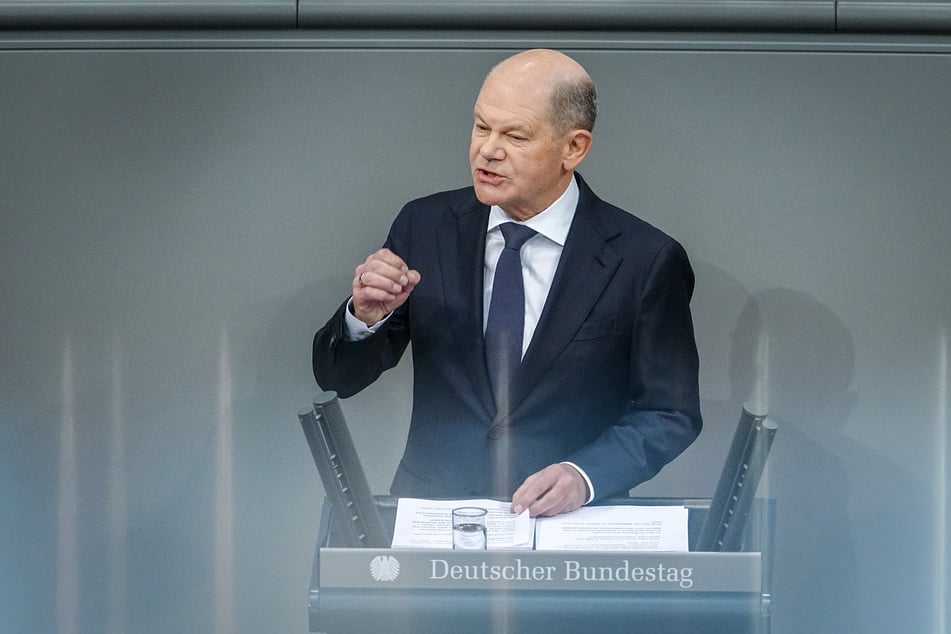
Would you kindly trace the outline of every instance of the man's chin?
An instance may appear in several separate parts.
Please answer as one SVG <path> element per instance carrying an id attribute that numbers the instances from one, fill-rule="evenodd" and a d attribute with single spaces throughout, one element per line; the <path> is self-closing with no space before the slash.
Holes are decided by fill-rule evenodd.
<path id="1" fill-rule="evenodd" d="M 476 197 L 482 204 L 491 206 L 496 205 L 500 206 L 504 203 L 504 199 L 500 194 L 497 187 L 490 186 L 480 182 L 474 182 L 474 188 Z"/>

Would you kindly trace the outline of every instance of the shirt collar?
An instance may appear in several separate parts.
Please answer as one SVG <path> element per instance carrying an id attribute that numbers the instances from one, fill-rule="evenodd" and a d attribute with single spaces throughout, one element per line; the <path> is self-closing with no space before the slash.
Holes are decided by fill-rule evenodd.
<path id="1" fill-rule="evenodd" d="M 523 223 L 545 237 L 563 247 L 565 243 L 577 206 L 579 198 L 579 189 L 576 179 L 572 177 L 566 190 L 552 205 Z M 491 231 L 505 222 L 516 222 L 499 207 L 494 205 L 490 209 L 487 230 Z"/>

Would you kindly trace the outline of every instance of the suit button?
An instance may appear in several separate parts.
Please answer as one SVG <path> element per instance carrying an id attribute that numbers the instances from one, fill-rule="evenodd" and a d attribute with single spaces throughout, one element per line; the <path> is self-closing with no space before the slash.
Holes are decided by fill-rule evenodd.
<path id="1" fill-rule="evenodd" d="M 481 491 L 477 490 L 471 490 L 468 494 L 472 497 L 479 497 L 483 495 Z"/>
<path id="2" fill-rule="evenodd" d="M 487 433 L 488 438 L 493 440 L 497 440 L 501 438 L 503 434 L 502 426 L 496 423 L 492 425 L 489 429 Z"/>

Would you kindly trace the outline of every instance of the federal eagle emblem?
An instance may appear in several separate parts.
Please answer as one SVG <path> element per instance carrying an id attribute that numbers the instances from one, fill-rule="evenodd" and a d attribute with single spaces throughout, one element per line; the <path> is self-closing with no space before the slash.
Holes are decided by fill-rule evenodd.
<path id="1" fill-rule="evenodd" d="M 386 582 L 393 581 L 399 576 L 400 566 L 399 562 L 395 557 L 388 555 L 378 555 L 371 560 L 370 565 L 370 573 L 373 579 L 377 581 L 384 581 Z"/>

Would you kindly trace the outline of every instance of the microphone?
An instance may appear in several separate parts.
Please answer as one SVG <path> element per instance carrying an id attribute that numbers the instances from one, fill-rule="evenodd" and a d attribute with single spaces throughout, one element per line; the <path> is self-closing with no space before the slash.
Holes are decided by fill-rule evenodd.
<path id="1" fill-rule="evenodd" d="M 298 415 L 319 472 L 327 497 L 331 502 L 336 525 L 343 538 L 344 547 L 388 548 L 391 542 L 370 489 L 335 392 L 320 392 L 314 399 L 313 407 L 301 410 Z"/>
<path id="2" fill-rule="evenodd" d="M 726 461 L 719 480 L 695 551 L 740 551 L 743 534 L 758 484 L 765 469 L 765 464 L 778 426 L 754 405 L 746 404 L 743 408 Z"/>

